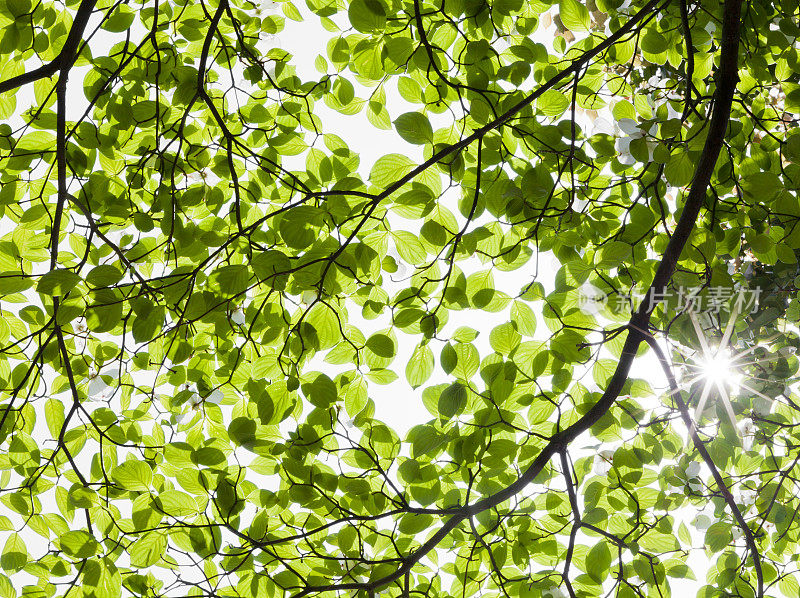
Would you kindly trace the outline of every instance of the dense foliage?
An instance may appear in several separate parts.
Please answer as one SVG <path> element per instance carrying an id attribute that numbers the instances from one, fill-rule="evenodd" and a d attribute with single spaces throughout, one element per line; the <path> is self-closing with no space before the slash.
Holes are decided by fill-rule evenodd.
<path id="1" fill-rule="evenodd" d="M 667 596 L 678 587 L 701 596 L 798 596 L 800 399 L 795 392 L 800 234 L 800 95 L 798 1 L 559 0 L 317 0 L 252 3 L 248 0 L 3 1 L 0 5 L 0 318 L 0 596 L 484 596 Z M 718 380 L 693 376 L 692 358 L 721 343 L 743 357 Z M 409 147 L 406 154 L 351 149 L 366 127 L 393 132 Z M 313 47 L 315 76 L 275 42 L 290 23 L 309 34 L 282 45 Z M 408 425 L 375 416 L 385 403 L 423 404 L 429 415 Z M 353 140 L 329 132 L 324 115 L 336 111 L 353 119 Z"/>

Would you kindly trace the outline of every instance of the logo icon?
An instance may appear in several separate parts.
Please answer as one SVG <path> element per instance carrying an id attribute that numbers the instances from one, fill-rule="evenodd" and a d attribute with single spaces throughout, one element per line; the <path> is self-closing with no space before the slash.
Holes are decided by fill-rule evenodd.
<path id="1" fill-rule="evenodd" d="M 590 284 L 585 284 L 579 289 L 578 306 L 581 311 L 588 315 L 593 315 L 598 313 L 604 309 L 608 302 L 608 296 L 598 289 Z"/>

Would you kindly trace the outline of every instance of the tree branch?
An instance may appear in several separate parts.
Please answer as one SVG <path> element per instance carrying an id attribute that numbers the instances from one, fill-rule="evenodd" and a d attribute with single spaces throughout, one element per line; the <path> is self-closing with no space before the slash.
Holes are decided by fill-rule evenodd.
<path id="1" fill-rule="evenodd" d="M 94 234 L 98 235 L 103 242 L 117 255 L 126 268 L 130 270 L 133 277 L 137 279 L 144 290 L 151 293 L 155 292 L 146 279 L 136 270 L 131 262 L 125 255 L 118 245 L 110 240 L 102 231 L 94 220 L 91 210 L 86 206 L 74 195 L 68 194 L 67 196 L 80 210 L 86 219 L 89 227 Z"/>
<path id="2" fill-rule="evenodd" d="M 731 106 L 738 78 L 738 52 L 741 6 L 742 0 L 726 0 L 724 7 L 720 66 L 716 73 L 717 85 L 713 100 L 713 110 L 707 138 L 682 212 L 645 299 L 629 322 L 628 333 L 617 367 L 600 399 L 577 421 L 567 428 L 556 433 L 520 477 L 507 487 L 471 505 L 466 505 L 415 551 L 404 560 L 404 564 L 393 572 L 371 582 L 336 584 L 325 586 L 308 586 L 296 594 L 294 598 L 299 598 L 314 592 L 352 589 L 373 590 L 378 589 L 402 577 L 464 520 L 510 499 L 532 482 L 554 455 L 597 422 L 614 404 L 628 378 L 631 367 L 641 342 L 646 339 L 650 318 L 673 274 L 680 256 L 690 236 L 704 201 L 707 189 L 722 146 L 730 117 Z M 565 78 L 575 73 L 594 57 L 622 37 L 662 2 L 651 0 L 628 22 L 613 35 L 587 53 L 499 118 L 489 123 L 461 141 L 441 151 L 384 190 L 377 198 L 382 199 L 446 156 L 465 147 L 491 130 L 500 126 L 546 91 Z"/>
<path id="3" fill-rule="evenodd" d="M 68 36 L 60 52 L 52 61 L 33 70 L 0 82 L 0 94 L 17 88 L 23 85 L 54 75 L 60 70 L 71 67 L 77 50 L 90 17 L 98 0 L 83 0 L 76 13 Z"/>
<path id="4" fill-rule="evenodd" d="M 670 366 L 660 346 L 652 335 L 644 335 L 645 340 L 653 350 L 664 372 L 683 421 L 686 426 L 695 447 L 708 467 L 725 501 L 743 532 L 748 549 L 753 556 L 754 567 L 757 579 L 757 598 L 763 598 L 763 577 L 760 554 L 756 545 L 754 536 L 743 516 L 706 447 L 699 435 L 689 412 L 688 407 L 682 397 Z"/>
<path id="5" fill-rule="evenodd" d="M 67 197 L 67 175 L 66 152 L 67 148 L 66 133 L 66 93 L 68 69 L 62 69 L 56 85 L 56 149 L 57 185 L 57 201 L 54 213 L 50 237 L 50 271 L 54 270 L 58 262 L 58 250 L 62 216 Z"/>
<path id="6" fill-rule="evenodd" d="M 560 82 L 576 74 L 597 56 L 615 44 L 634 29 L 639 23 L 652 14 L 656 10 L 667 5 L 670 0 L 650 0 L 647 4 L 619 29 L 592 49 L 585 52 L 565 69 L 558 73 L 506 112 L 488 123 L 460 141 L 444 148 L 388 187 L 376 197 L 376 202 L 383 200 L 405 184 L 444 158 L 461 150 L 468 146 L 473 142 L 506 123 L 522 110 L 532 104 L 547 91 L 554 88 Z"/>

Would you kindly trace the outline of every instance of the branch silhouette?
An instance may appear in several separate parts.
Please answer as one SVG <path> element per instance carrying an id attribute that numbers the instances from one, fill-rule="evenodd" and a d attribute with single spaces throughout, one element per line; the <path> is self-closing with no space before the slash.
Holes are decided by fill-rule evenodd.
<path id="1" fill-rule="evenodd" d="M 65 68 L 71 67 L 84 32 L 96 4 L 97 0 L 83 0 L 76 12 L 72 26 L 62 49 L 54 59 L 44 65 L 33 70 L 0 82 L 0 93 L 4 93 L 29 83 L 52 76 Z"/>
<path id="2" fill-rule="evenodd" d="M 720 50 L 720 66 L 716 74 L 717 84 L 713 99 L 713 111 L 708 134 L 683 210 L 644 300 L 629 322 L 628 333 L 620 359 L 602 397 L 576 422 L 555 434 L 518 479 L 498 492 L 462 509 L 451 517 L 421 546 L 405 559 L 403 564 L 393 572 L 371 582 L 334 584 L 323 586 L 309 586 L 295 594 L 293 598 L 299 598 L 315 592 L 330 590 L 358 590 L 375 591 L 402 577 L 464 520 L 497 506 L 516 495 L 532 482 L 552 458 L 593 425 L 613 406 L 624 386 L 640 344 L 646 340 L 650 317 L 672 276 L 682 252 L 694 227 L 704 201 L 713 171 L 721 150 L 728 125 L 734 92 L 738 81 L 738 47 L 740 26 L 741 0 L 727 0 L 722 31 L 722 46 Z M 458 143 L 438 153 L 379 195 L 382 199 L 428 167 L 454 151 L 464 147 L 490 130 L 506 122 L 521 109 L 530 104 L 542 93 L 573 73 L 610 44 L 611 37 L 586 56 L 578 60 L 505 114 Z M 661 3 L 652 0 L 615 34 L 618 40 Z"/>

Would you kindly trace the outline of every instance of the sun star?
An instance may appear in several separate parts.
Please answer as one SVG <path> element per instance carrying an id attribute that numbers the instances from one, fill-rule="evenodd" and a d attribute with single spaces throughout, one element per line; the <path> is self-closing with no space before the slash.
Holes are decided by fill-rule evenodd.
<path id="1" fill-rule="evenodd" d="M 702 377 L 710 384 L 724 384 L 729 381 L 732 374 L 732 362 L 730 352 L 723 348 L 719 348 L 716 353 L 708 356 L 704 356 L 700 363 Z"/>
<path id="2" fill-rule="evenodd" d="M 729 320 L 718 345 L 712 348 L 695 312 L 689 312 L 688 314 L 700 343 L 700 351 L 685 364 L 694 372 L 688 380 L 689 384 L 699 380 L 703 383 L 695 414 L 696 425 L 700 421 L 708 401 L 713 396 L 717 397 L 725 409 L 727 415 L 737 434 L 741 435 L 731 401 L 731 395 L 743 389 L 770 402 L 771 398 L 765 395 L 745 382 L 742 367 L 749 363 L 744 360 L 761 345 L 757 344 L 741 351 L 733 352 L 730 347 L 730 342 L 740 308 L 737 302 L 731 312 Z M 761 362 L 770 361 L 775 357 L 757 360 Z"/>

